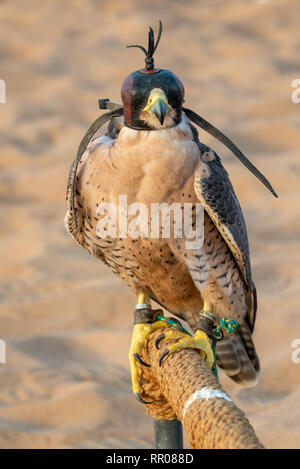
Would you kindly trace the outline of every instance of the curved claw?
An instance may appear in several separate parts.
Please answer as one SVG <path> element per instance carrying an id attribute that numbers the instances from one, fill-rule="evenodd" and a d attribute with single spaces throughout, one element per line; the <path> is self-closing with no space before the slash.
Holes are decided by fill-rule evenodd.
<path id="1" fill-rule="evenodd" d="M 143 361 L 140 357 L 138 353 L 134 353 L 133 356 L 138 363 L 143 366 L 147 367 L 151 367 L 151 365 Z"/>
<path id="2" fill-rule="evenodd" d="M 153 402 L 154 401 L 148 402 L 150 401 L 146 401 L 141 397 L 140 393 L 137 392 L 133 394 L 135 395 L 135 396 L 138 401 L 146 405 L 148 404 L 152 404 Z"/>
<path id="3" fill-rule="evenodd" d="M 170 352 L 169 348 L 168 350 L 167 348 L 162 354 L 160 357 L 159 361 L 159 365 L 160 367 L 162 366 L 162 362 L 166 355 L 167 356 Z"/>
<path id="4" fill-rule="evenodd" d="M 155 342 L 155 345 L 156 349 L 159 349 L 159 344 L 161 341 L 162 340 L 166 337 L 165 334 L 166 333 L 161 333 L 163 334 L 160 334 L 157 338 Z"/>

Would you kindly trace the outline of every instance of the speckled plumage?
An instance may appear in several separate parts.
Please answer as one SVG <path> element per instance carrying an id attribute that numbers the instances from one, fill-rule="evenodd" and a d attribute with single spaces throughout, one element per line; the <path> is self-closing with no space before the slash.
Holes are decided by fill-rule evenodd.
<path id="1" fill-rule="evenodd" d="M 107 135 L 96 139 L 91 142 L 80 163 L 76 177 L 75 210 L 71 208 L 69 191 L 67 212 L 65 222 L 67 230 L 84 248 L 107 264 L 130 288 L 136 294 L 145 292 L 171 312 L 184 319 L 194 328 L 205 299 L 211 304 L 215 315 L 235 318 L 239 324 L 239 331 L 218 345 L 217 352 L 218 363 L 234 379 L 242 384 L 254 384 L 259 370 L 259 364 L 251 337 L 255 319 L 255 290 L 251 278 L 247 233 L 241 209 L 227 174 L 215 152 L 199 142 L 197 132 L 184 116 L 182 120 L 176 127 L 153 131 L 140 131 L 124 127 L 121 119 L 115 119 L 111 122 Z M 128 204 L 142 201 L 148 208 L 152 202 L 171 204 L 175 202 L 195 204 L 201 202 L 204 206 L 204 242 L 201 249 L 186 249 L 184 238 L 173 238 L 171 229 L 171 239 L 131 238 L 98 238 L 95 228 L 100 217 L 96 214 L 98 203 L 110 202 L 118 206 L 119 194 L 127 194 Z"/>

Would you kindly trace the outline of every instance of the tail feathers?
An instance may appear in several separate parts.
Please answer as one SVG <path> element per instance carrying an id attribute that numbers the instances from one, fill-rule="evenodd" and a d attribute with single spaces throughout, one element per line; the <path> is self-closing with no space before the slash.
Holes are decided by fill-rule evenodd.
<path id="1" fill-rule="evenodd" d="M 238 326 L 239 327 L 238 331 L 233 334 L 224 337 L 224 339 L 217 344 L 216 354 L 217 364 L 222 368 L 229 377 L 241 385 L 249 387 L 255 386 L 258 382 L 260 366 L 259 367 L 259 362 L 249 328 L 246 322 Z"/>

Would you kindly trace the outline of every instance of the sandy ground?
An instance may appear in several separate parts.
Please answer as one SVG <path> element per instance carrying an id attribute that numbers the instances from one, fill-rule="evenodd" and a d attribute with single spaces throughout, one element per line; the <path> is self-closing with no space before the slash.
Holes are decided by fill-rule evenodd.
<path id="1" fill-rule="evenodd" d="M 260 383 L 255 389 L 244 390 L 221 376 L 225 388 L 246 413 L 266 447 L 300 448 L 300 366 L 291 361 L 291 342 L 300 336 L 299 311 L 300 238 L 299 199 L 300 168 L 299 163 L 300 126 L 300 106 L 291 102 L 291 81 L 300 77 L 299 52 L 299 2 L 291 0 L 279 1 L 139 1 L 11 0 L 0 3 L 0 77 L 7 83 L 7 104 L 0 104 L 1 174 L 0 178 L 1 236 L 0 336 L 7 343 L 7 364 L 0 364 L 0 448 L 136 448 L 153 447 L 152 421 L 131 394 L 127 356 L 132 328 L 131 312 L 135 299 L 123 284 L 97 260 L 92 258 L 64 232 L 65 188 L 68 171 L 83 133 L 98 114 L 97 99 L 104 96 L 118 101 L 121 82 L 127 74 L 143 65 L 143 56 L 139 50 L 125 50 L 124 45 L 137 42 L 145 44 L 147 28 L 151 24 L 156 28 L 159 17 L 164 22 L 164 33 L 156 58 L 156 65 L 174 70 L 186 87 L 186 103 L 233 138 L 259 168 L 269 177 L 281 197 L 277 200 L 225 149 L 202 132 L 201 139 L 218 150 L 231 177 L 244 210 L 251 246 L 253 273 L 259 296 L 259 308 L 255 337 L 262 367 Z"/>

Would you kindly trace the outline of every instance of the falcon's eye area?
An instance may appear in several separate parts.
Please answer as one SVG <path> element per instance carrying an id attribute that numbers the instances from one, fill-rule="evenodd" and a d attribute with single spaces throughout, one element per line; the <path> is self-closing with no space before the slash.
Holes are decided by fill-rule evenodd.
<path id="1" fill-rule="evenodd" d="M 149 98 L 148 103 L 151 104 L 153 100 L 152 98 Z"/>

